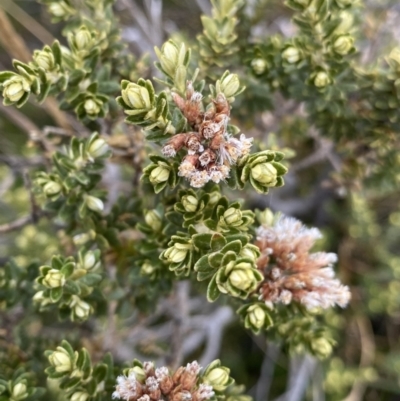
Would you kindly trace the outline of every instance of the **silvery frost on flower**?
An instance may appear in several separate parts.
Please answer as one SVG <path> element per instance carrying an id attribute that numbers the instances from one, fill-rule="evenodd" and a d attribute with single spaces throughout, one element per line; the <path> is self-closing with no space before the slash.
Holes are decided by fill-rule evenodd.
<path id="1" fill-rule="evenodd" d="M 223 93 L 219 93 L 206 110 L 203 109 L 201 93 L 195 91 L 191 82 L 189 80 L 186 91 L 186 98 L 184 99 L 176 93 L 172 94 L 173 100 L 186 118 L 193 131 L 174 135 L 163 147 L 162 151 L 165 157 L 174 157 L 182 149 L 186 150 L 187 154 L 183 159 L 179 167 L 179 175 L 189 180 L 191 186 L 197 188 L 203 187 L 207 182 L 212 181 L 218 183 L 228 178 L 232 166 L 242 157 L 249 154 L 253 139 L 241 134 L 239 138 L 233 137 L 227 130 L 230 114 L 230 105 Z"/>
<path id="2" fill-rule="evenodd" d="M 348 286 L 342 285 L 339 279 L 335 278 L 335 273 L 332 266 L 337 260 L 337 255 L 333 253 L 321 252 L 310 252 L 316 241 L 323 236 L 317 228 L 307 228 L 298 219 L 280 215 L 272 225 L 262 225 L 256 230 L 257 236 L 256 244 L 260 249 L 261 255 L 257 262 L 258 269 L 263 272 L 265 279 L 260 289 L 260 299 L 264 300 L 269 306 L 276 303 L 289 304 L 294 301 L 303 305 L 308 309 L 321 308 L 325 309 L 337 305 L 344 308 L 348 303 L 351 295 Z"/>

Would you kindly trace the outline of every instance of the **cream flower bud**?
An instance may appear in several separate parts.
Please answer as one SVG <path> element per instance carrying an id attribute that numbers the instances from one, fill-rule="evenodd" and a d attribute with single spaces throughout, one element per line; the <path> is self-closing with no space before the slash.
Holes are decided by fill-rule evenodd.
<path id="1" fill-rule="evenodd" d="M 332 352 L 332 346 L 330 342 L 326 339 L 321 337 L 315 340 L 311 343 L 311 347 L 314 352 L 319 356 L 323 358 L 325 358 L 329 356 Z"/>
<path id="2" fill-rule="evenodd" d="M 245 257 L 255 261 L 259 256 L 259 254 L 256 249 L 250 246 L 246 245 L 241 250 L 240 255 L 241 257 Z"/>
<path id="3" fill-rule="evenodd" d="M 58 18 L 63 18 L 68 15 L 70 15 L 74 13 L 74 12 L 75 11 L 62 1 L 57 1 L 59 2 L 54 2 L 49 4 L 48 9 L 50 13 L 54 16 Z"/>
<path id="4" fill-rule="evenodd" d="M 194 212 L 197 210 L 198 204 L 199 203 L 197 198 L 195 196 L 191 195 L 186 195 L 182 197 L 182 200 L 181 200 L 184 207 L 187 212 Z"/>
<path id="5" fill-rule="evenodd" d="M 169 169 L 163 166 L 158 166 L 153 170 L 151 172 L 149 178 L 150 181 L 153 185 L 167 181 L 169 177 L 170 171 Z"/>
<path id="6" fill-rule="evenodd" d="M 78 296 L 74 295 L 73 295 L 71 299 L 71 301 L 69 305 L 73 312 L 78 318 L 82 320 L 86 320 L 89 316 L 91 312 L 92 307 L 87 303 L 79 298 Z"/>
<path id="7" fill-rule="evenodd" d="M 157 211 L 155 210 L 149 210 L 145 215 L 145 220 L 146 224 L 150 226 L 154 231 L 158 231 L 161 229 L 162 225 L 162 221 L 161 217 Z"/>
<path id="8" fill-rule="evenodd" d="M 56 288 L 64 286 L 66 280 L 64 274 L 59 271 L 60 270 L 54 269 L 52 269 L 48 271 L 43 280 L 43 285 L 50 288 Z"/>
<path id="9" fill-rule="evenodd" d="M 257 215 L 258 219 L 259 220 L 261 225 L 271 226 L 273 223 L 274 219 L 274 215 L 272 211 L 268 208 L 263 211 L 262 211 Z"/>
<path id="10" fill-rule="evenodd" d="M 176 243 L 171 247 L 167 249 L 164 255 L 168 260 L 171 263 L 181 263 L 185 259 L 187 254 L 189 250 L 189 248 L 183 244 Z"/>
<path id="11" fill-rule="evenodd" d="M 51 51 L 46 51 L 42 50 L 44 51 L 36 51 L 33 56 L 33 58 L 37 65 L 42 68 L 46 71 L 50 71 L 54 69 L 55 65 L 55 60 L 53 55 Z"/>
<path id="12" fill-rule="evenodd" d="M 85 269 L 89 270 L 93 268 L 94 267 L 96 263 L 96 259 L 95 255 L 92 251 L 88 251 L 85 255 L 83 259 L 82 267 Z"/>
<path id="13" fill-rule="evenodd" d="M 242 222 L 242 212 L 238 209 L 232 207 L 230 208 L 229 208 L 224 212 L 223 217 L 227 225 L 235 226 L 236 225 L 240 225 Z"/>
<path id="14" fill-rule="evenodd" d="M 44 295 L 44 291 L 39 291 L 37 292 L 36 292 L 32 299 L 33 299 L 34 302 L 39 302 L 39 303 L 43 301 L 45 299 Z"/>
<path id="15" fill-rule="evenodd" d="M 334 43 L 333 46 L 334 51 L 339 54 L 343 56 L 349 53 L 353 46 L 354 40 L 351 36 L 347 35 L 342 35 L 337 38 Z"/>
<path id="16" fill-rule="evenodd" d="M 288 47 L 282 52 L 282 58 L 286 61 L 291 64 L 297 63 L 300 60 L 301 56 L 300 51 L 296 48 L 292 46 Z"/>
<path id="17" fill-rule="evenodd" d="M 143 368 L 139 366 L 135 366 L 134 368 L 129 369 L 129 373 L 130 375 L 132 371 L 134 373 L 136 380 L 142 383 L 144 383 L 145 380 L 147 376 Z"/>
<path id="18" fill-rule="evenodd" d="M 109 148 L 109 147 L 106 141 L 100 138 L 96 138 L 90 145 L 88 149 L 88 153 L 94 158 L 97 158 L 102 156 L 108 152 Z"/>
<path id="19" fill-rule="evenodd" d="M 266 60 L 259 58 L 252 60 L 251 65 L 252 68 L 255 73 L 255 74 L 260 75 L 264 73 L 267 70 L 268 64 Z"/>
<path id="20" fill-rule="evenodd" d="M 204 378 L 204 382 L 212 386 L 214 390 L 219 391 L 224 391 L 226 388 L 229 382 L 230 377 L 229 374 L 229 369 L 222 367 L 217 367 L 208 372 L 208 373 Z"/>
<path id="21" fill-rule="evenodd" d="M 87 233 L 83 233 L 75 235 L 72 239 L 75 245 L 80 246 L 85 244 L 89 241 L 95 238 L 96 234 L 93 230 L 91 230 Z"/>
<path id="22" fill-rule="evenodd" d="M 20 76 L 14 76 L 7 80 L 3 84 L 3 97 L 7 99 L 12 102 L 17 102 L 23 97 L 26 92 L 30 92 L 30 85 L 28 81 L 24 78 Z"/>
<path id="23" fill-rule="evenodd" d="M 91 99 L 87 99 L 84 103 L 84 108 L 87 114 L 92 115 L 98 115 L 101 110 L 101 106 L 95 100 Z"/>
<path id="24" fill-rule="evenodd" d="M 75 37 L 75 44 L 78 50 L 84 50 L 88 48 L 92 41 L 92 37 L 90 32 L 87 28 L 83 27 L 76 32 Z"/>
<path id="25" fill-rule="evenodd" d="M 171 42 L 172 41 L 168 41 L 162 45 L 161 51 L 156 48 L 156 53 L 158 58 L 159 58 L 162 69 L 166 72 L 166 74 L 172 77 L 174 76 L 176 71 L 179 66 L 179 54 L 180 52 L 176 45 Z"/>
<path id="26" fill-rule="evenodd" d="M 226 98 L 230 98 L 236 94 L 240 87 L 240 83 L 239 78 L 237 74 L 228 74 L 220 83 L 220 88 L 221 92 L 225 95 Z"/>
<path id="27" fill-rule="evenodd" d="M 266 314 L 264 309 L 258 305 L 252 305 L 248 310 L 248 317 L 251 325 L 255 327 L 256 329 L 260 329 L 265 323 Z"/>
<path id="28" fill-rule="evenodd" d="M 273 186 L 276 184 L 278 174 L 276 169 L 275 168 L 271 163 L 265 162 L 266 163 L 262 163 L 258 164 L 251 169 L 251 175 L 255 181 L 257 181 L 261 183 L 261 184 Z"/>
<path id="29" fill-rule="evenodd" d="M 50 363 L 55 369 L 59 373 L 71 371 L 72 369 L 72 363 L 69 355 L 65 349 L 61 347 L 57 347 L 57 350 L 52 353 L 48 358 Z"/>
<path id="30" fill-rule="evenodd" d="M 62 189 L 62 186 L 58 183 L 54 181 L 49 181 L 44 185 L 43 190 L 46 196 L 54 196 L 60 193 Z"/>
<path id="31" fill-rule="evenodd" d="M 141 275 L 145 276 L 149 276 L 153 274 L 155 270 L 154 266 L 150 263 L 149 262 L 145 262 L 142 266 L 140 271 Z"/>
<path id="32" fill-rule="evenodd" d="M 145 110 L 151 109 L 152 106 L 149 94 L 147 88 L 141 86 L 134 83 L 129 83 L 126 88 L 122 90 L 121 94 L 124 101 L 130 108 L 135 109 L 147 109 Z"/>
<path id="33" fill-rule="evenodd" d="M 331 80 L 329 76 L 326 72 L 322 71 L 321 71 L 317 73 L 314 78 L 314 85 L 319 88 L 321 88 L 325 87 L 331 83 Z"/>
<path id="34" fill-rule="evenodd" d="M 85 401 L 89 398 L 89 394 L 85 392 L 79 391 L 73 394 L 70 400 L 73 401 Z"/>
<path id="35" fill-rule="evenodd" d="M 27 397 L 28 396 L 27 389 L 27 385 L 21 382 L 19 383 L 17 383 L 13 388 L 12 392 L 12 396 L 13 400 L 21 400 Z"/>
<path id="36" fill-rule="evenodd" d="M 232 271 L 229 276 L 229 284 L 233 287 L 243 291 L 247 291 L 252 288 L 257 284 L 257 280 L 254 275 L 254 272 L 251 266 L 246 267 L 237 265 Z M 239 264 L 244 266 L 244 263 Z"/>
<path id="37" fill-rule="evenodd" d="M 90 195 L 86 195 L 85 198 L 85 202 L 87 207 L 91 210 L 99 213 L 103 211 L 104 209 L 104 204 L 102 200 L 96 197 Z"/>

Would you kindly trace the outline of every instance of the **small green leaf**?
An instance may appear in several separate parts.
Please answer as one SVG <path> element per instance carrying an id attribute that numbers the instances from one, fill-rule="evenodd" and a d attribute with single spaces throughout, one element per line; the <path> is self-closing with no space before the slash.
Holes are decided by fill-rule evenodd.
<path id="1" fill-rule="evenodd" d="M 210 249 L 210 244 L 212 236 L 212 234 L 207 233 L 203 233 L 201 234 L 195 234 L 192 238 L 194 246 L 202 250 L 206 250 Z"/>
<path id="2" fill-rule="evenodd" d="M 220 295 L 220 292 L 217 285 L 216 280 L 216 275 L 215 273 L 209 284 L 207 290 L 207 299 L 209 302 L 213 302 L 217 300 Z"/>

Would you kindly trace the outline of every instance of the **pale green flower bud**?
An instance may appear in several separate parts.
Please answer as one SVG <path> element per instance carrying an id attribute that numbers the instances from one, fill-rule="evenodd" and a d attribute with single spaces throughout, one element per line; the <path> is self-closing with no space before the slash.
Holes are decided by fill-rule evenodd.
<path id="1" fill-rule="evenodd" d="M 277 180 L 278 173 L 274 166 L 270 163 L 267 162 L 258 164 L 251 169 L 251 175 L 254 180 L 261 183 L 261 184 L 273 186 L 276 184 Z"/>
<path id="2" fill-rule="evenodd" d="M 34 60 L 38 66 L 42 68 L 46 71 L 50 71 L 54 69 L 55 67 L 55 61 L 53 53 L 50 51 L 41 50 L 43 51 L 35 51 L 33 57 Z"/>
<path id="3" fill-rule="evenodd" d="M 226 98 L 230 98 L 234 96 L 238 91 L 240 87 L 240 83 L 239 78 L 237 74 L 228 74 L 220 83 L 220 91 L 224 94 Z"/>
<path id="4" fill-rule="evenodd" d="M 154 273 L 155 269 L 154 267 L 151 263 L 147 262 L 145 262 L 142 266 L 140 271 L 141 275 L 146 276 L 150 276 Z"/>
<path id="5" fill-rule="evenodd" d="M 180 51 L 171 41 L 167 41 L 169 42 L 164 43 L 161 49 L 161 51 L 156 48 L 156 54 L 160 61 L 161 66 L 165 73 L 171 77 L 174 77 L 176 71 L 180 63 L 179 56 Z"/>
<path id="6" fill-rule="evenodd" d="M 282 58 L 286 61 L 291 64 L 295 64 L 296 63 L 300 60 L 301 56 L 300 51 L 296 48 L 292 46 L 288 47 L 282 52 Z"/>
<path id="7" fill-rule="evenodd" d="M 32 297 L 34 298 L 32 298 L 34 302 L 36 302 L 40 303 L 45 299 L 44 295 L 44 291 L 39 291 Z"/>
<path id="8" fill-rule="evenodd" d="M 150 181 L 153 185 L 161 183 L 167 181 L 169 177 L 170 171 L 169 169 L 163 166 L 158 166 L 153 170 L 151 172 L 149 178 Z"/>
<path id="9" fill-rule="evenodd" d="M 226 224 L 231 226 L 240 225 L 242 222 L 242 214 L 241 210 L 231 207 L 226 210 L 223 215 L 224 220 Z"/>
<path id="10" fill-rule="evenodd" d="M 320 337 L 312 342 L 311 345 L 312 350 L 319 356 L 322 358 L 325 358 L 329 356 L 332 352 L 333 348 L 331 344 L 327 339 Z"/>
<path id="11" fill-rule="evenodd" d="M 129 369 L 129 373 L 134 372 L 136 380 L 137 380 L 142 383 L 144 382 L 147 376 L 144 370 L 144 369 L 139 366 L 135 366 L 134 368 Z"/>
<path id="12" fill-rule="evenodd" d="M 68 372 L 72 370 L 72 363 L 69 355 L 65 349 L 61 347 L 57 347 L 57 350 L 52 353 L 48 358 L 50 363 L 55 369 L 56 371 L 60 373 L 64 372 Z"/>
<path id="13" fill-rule="evenodd" d="M 76 32 L 75 37 L 75 44 L 78 50 L 90 50 L 87 48 L 91 45 L 92 41 L 92 36 L 89 30 L 86 27 L 82 27 Z"/>
<path id="14" fill-rule="evenodd" d="M 54 181 L 49 181 L 44 185 L 43 190 L 46 196 L 54 196 L 60 193 L 62 189 L 62 186 L 58 183 Z"/>
<path id="15" fill-rule="evenodd" d="M 73 15 L 75 11 L 65 3 L 62 1 L 57 1 L 59 2 L 54 2 L 49 4 L 48 9 L 50 13 L 54 16 L 58 18 L 63 18 L 69 15 Z"/>
<path id="16" fill-rule="evenodd" d="M 59 271 L 59 270 L 56 269 L 52 269 L 48 271 L 43 280 L 43 285 L 44 285 L 49 288 L 56 288 L 64 286 L 66 280 L 64 274 Z"/>
<path id="17" fill-rule="evenodd" d="M 150 96 L 147 89 L 141 86 L 134 83 L 129 83 L 126 88 L 122 90 L 121 94 L 124 101 L 130 108 L 135 109 L 147 109 L 145 110 L 151 109 L 152 105 L 151 103 Z"/>
<path id="18" fill-rule="evenodd" d="M 181 263 L 185 259 L 190 248 L 190 246 L 184 244 L 176 243 L 173 246 L 167 249 L 164 255 L 170 263 Z"/>
<path id="19" fill-rule="evenodd" d="M 73 312 L 78 318 L 82 320 L 86 320 L 89 316 L 91 312 L 92 308 L 89 304 L 82 300 L 77 296 L 73 294 L 71 301 L 69 305 Z"/>
<path id="20" fill-rule="evenodd" d="M 259 220 L 261 225 L 271 226 L 272 225 L 274 220 L 274 216 L 273 212 L 269 209 L 268 208 L 263 211 L 259 212 L 257 216 Z"/>
<path id="21" fill-rule="evenodd" d="M 73 401 L 85 401 L 90 397 L 88 393 L 80 391 L 78 391 L 73 394 L 70 400 Z"/>
<path id="22" fill-rule="evenodd" d="M 353 47 L 354 40 L 351 36 L 347 35 L 342 35 L 336 39 L 333 45 L 333 48 L 335 52 L 343 56 L 349 53 Z"/>
<path id="23" fill-rule="evenodd" d="M 240 255 L 242 257 L 248 258 L 255 261 L 259 256 L 259 252 L 257 252 L 257 249 L 252 246 L 245 245 L 241 250 Z"/>
<path id="24" fill-rule="evenodd" d="M 95 100 L 91 99 L 87 99 L 84 104 L 84 108 L 87 114 L 90 115 L 97 115 L 99 114 L 101 110 L 101 106 Z"/>
<path id="25" fill-rule="evenodd" d="M 87 233 L 83 233 L 75 235 L 72 239 L 75 245 L 80 246 L 84 245 L 85 244 L 96 237 L 96 233 L 92 230 Z"/>
<path id="26" fill-rule="evenodd" d="M 96 138 L 90 145 L 88 149 L 88 153 L 94 158 L 97 158 L 102 156 L 108 152 L 109 148 L 109 147 L 106 141 L 100 138 Z"/>
<path id="27" fill-rule="evenodd" d="M 186 195 L 182 197 L 182 200 L 181 200 L 184 207 L 187 212 L 194 212 L 197 210 L 198 204 L 199 203 L 197 198 L 195 196 L 191 195 Z"/>
<path id="28" fill-rule="evenodd" d="M 162 221 L 161 217 L 157 211 L 155 210 L 149 210 L 145 215 L 145 220 L 146 224 L 150 226 L 154 231 L 158 231 L 161 229 L 162 225 Z"/>
<path id="29" fill-rule="evenodd" d="M 26 79 L 21 76 L 14 76 L 7 80 L 3 84 L 3 97 L 7 99 L 12 102 L 17 102 L 23 97 L 26 92 L 30 92 L 30 84 Z"/>
<path id="30" fill-rule="evenodd" d="M 251 325 L 257 329 L 259 329 L 264 326 L 266 317 L 266 313 L 264 309 L 258 305 L 253 305 L 247 310 L 249 320 Z"/>
<path id="31" fill-rule="evenodd" d="M 91 210 L 99 213 L 103 211 L 104 209 L 104 204 L 102 200 L 96 197 L 90 195 L 86 195 L 85 198 L 85 202 L 87 207 Z"/>
<path id="32" fill-rule="evenodd" d="M 259 75 L 263 74 L 266 70 L 268 66 L 268 64 L 266 60 L 260 58 L 252 60 L 251 65 L 252 68 L 255 73 L 255 74 Z"/>
<path id="33" fill-rule="evenodd" d="M 242 262 L 236 266 L 231 272 L 228 280 L 230 285 L 235 288 L 243 291 L 247 292 L 253 288 L 255 289 L 256 285 L 257 285 L 258 281 L 254 274 L 254 270 L 249 263 Z"/>
<path id="34" fill-rule="evenodd" d="M 224 367 L 217 367 L 208 372 L 208 373 L 203 379 L 204 383 L 208 384 L 212 386 L 214 390 L 219 391 L 224 391 L 226 388 L 229 382 L 230 377 L 229 373 L 230 373 L 229 369 Z"/>
<path id="35" fill-rule="evenodd" d="M 13 387 L 12 394 L 12 398 L 15 400 L 21 400 L 27 397 L 28 396 L 27 389 L 27 385 L 21 382 L 19 383 L 18 383 Z"/>
<path id="36" fill-rule="evenodd" d="M 96 264 L 96 258 L 93 252 L 90 251 L 86 253 L 83 259 L 82 267 L 85 269 L 89 270 L 93 268 Z"/>
<path id="37" fill-rule="evenodd" d="M 322 71 L 321 71 L 317 73 L 314 78 L 314 85 L 319 88 L 321 88 L 325 87 L 331 83 L 331 80 L 329 76 L 326 72 Z"/>

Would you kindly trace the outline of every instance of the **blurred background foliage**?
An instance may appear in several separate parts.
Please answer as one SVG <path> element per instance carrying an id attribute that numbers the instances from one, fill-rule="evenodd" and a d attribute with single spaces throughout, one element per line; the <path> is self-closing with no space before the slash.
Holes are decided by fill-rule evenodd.
<path id="1" fill-rule="evenodd" d="M 400 213 L 399 100 L 396 92 L 400 76 L 400 53 L 393 52 L 400 40 L 400 6 L 396 0 L 335 1 L 332 6 L 344 22 L 344 34 L 351 35 L 353 54 L 347 58 L 329 58 L 316 68 L 304 55 L 319 48 L 318 36 L 309 36 L 316 41 L 307 43 L 292 39 L 314 25 L 307 20 L 300 27 L 291 20 L 306 1 L 248 0 L 237 9 L 239 23 L 236 27 L 235 51 L 228 45 L 220 66 L 212 64 L 206 73 L 213 78 L 227 67 L 238 73 L 248 89 L 235 102 L 234 123 L 259 141 L 260 148 L 284 151 L 290 163 L 285 187 L 266 195 L 233 192 L 232 196 L 243 197 L 252 208 L 277 210 L 300 218 L 307 224 L 321 228 L 325 235 L 321 248 L 339 253 L 339 277 L 351 287 L 352 301 L 348 309 L 338 314 L 329 312 L 323 317 L 334 334 L 337 345 L 331 358 L 321 361 L 307 355 L 290 356 L 279 344 L 266 342 L 264 337 L 251 334 L 235 320 L 229 307 L 210 305 L 192 288 L 187 326 L 193 331 L 184 351 L 185 360 L 219 357 L 256 400 L 299 400 L 394 401 L 400 399 Z M 119 293 L 119 288 L 107 288 L 110 298 L 119 301 L 118 312 L 131 326 L 118 332 L 115 314 L 116 302 L 111 303 L 100 318 L 79 325 L 71 322 L 56 323 L 52 311 L 38 313 L 30 298 L 35 292 L 29 283 L 38 276 L 38 266 L 48 263 L 54 253 L 73 255 L 71 240 L 56 220 L 48 220 L 36 213 L 30 173 L 43 163 L 41 153 L 48 141 L 55 146 L 66 142 L 62 129 L 81 129 L 73 115 L 61 116 L 48 104 L 39 105 L 31 98 L 20 110 L 0 107 L 0 372 L 10 378 L 17 366 L 32 374 L 28 379 L 33 386 L 44 386 L 46 361 L 43 356 L 43 349 L 55 348 L 65 337 L 78 348 L 85 345 L 96 362 L 109 350 L 118 364 L 137 356 L 156 359 L 164 357 L 169 345 L 174 313 L 170 305 L 148 318 L 130 309 L 130 293 Z M 150 78 L 158 74 L 152 65 L 155 58 L 153 47 L 160 46 L 169 37 L 186 42 L 189 47 L 207 46 L 200 15 L 210 15 L 211 5 L 207 0 L 117 0 L 114 7 L 126 45 L 125 76 L 129 79 Z M 113 204 L 118 194 L 129 195 L 139 176 L 146 146 L 139 131 L 124 126 L 120 115 L 109 142 L 115 153 L 103 176 L 102 185 L 109 193 L 109 205 Z M 61 34 L 65 23 L 53 24 L 45 7 L 32 0 L 1 0 L 0 11 L 8 19 L 31 52 L 57 39 L 66 44 Z M 136 303 L 140 306 L 140 293 L 146 299 L 153 296 L 144 290 L 154 272 L 146 273 L 131 269 L 129 279 Z M 111 267 L 124 260 L 125 269 L 129 269 L 130 245 L 136 241 L 135 235 L 127 231 L 123 247 L 109 252 L 106 257 Z M 10 69 L 17 50 L 8 48 L 0 19 L 0 70 Z M 121 206 L 137 222 L 137 205 L 134 200 Z M 320 86 L 308 84 L 321 72 L 327 73 Z M 10 230 L 8 223 L 19 220 L 21 229 Z M 98 129 L 102 134 L 108 129 L 106 120 Z M 169 288 L 157 288 L 156 298 Z M 118 277 L 121 273 L 112 268 L 110 274 Z M 11 273 L 13 280 L 1 279 Z"/>

